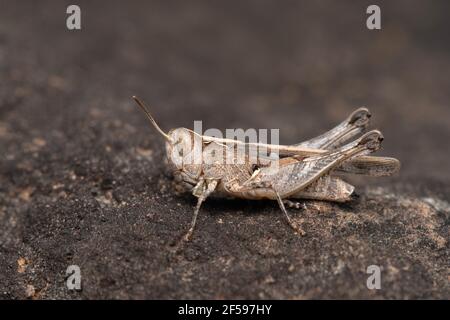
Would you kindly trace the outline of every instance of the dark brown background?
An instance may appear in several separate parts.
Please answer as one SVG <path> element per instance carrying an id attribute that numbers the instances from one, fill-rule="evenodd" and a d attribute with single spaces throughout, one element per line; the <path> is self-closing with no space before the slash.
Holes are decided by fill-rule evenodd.
<path id="1" fill-rule="evenodd" d="M 449 151 L 450 129 L 449 1 L 375 1 L 382 9 L 382 31 L 370 31 L 365 27 L 366 8 L 371 3 L 363 1 L 198 1 L 145 2 L 77 1 L 82 10 L 82 31 L 68 31 L 65 26 L 67 1 L 0 1 L 0 298 L 450 298 L 448 281 L 450 189 Z M 382 154 L 399 158 L 403 165 L 400 174 L 391 178 L 353 179 L 361 198 L 345 205 L 309 202 L 307 211 L 290 211 L 295 220 L 302 223 L 308 235 L 298 238 L 286 224 L 275 202 L 261 202 L 212 200 L 203 205 L 194 239 L 181 254 L 172 257 L 169 245 L 187 229 L 195 201 L 191 195 L 180 196 L 173 193 L 170 175 L 164 171 L 164 144 L 129 98 L 136 93 L 146 100 L 163 128 L 192 127 L 193 120 L 204 120 L 204 128 L 281 128 L 281 143 L 294 143 L 325 131 L 358 106 L 366 106 L 373 112 L 373 125 L 385 134 Z M 69 293 L 64 284 L 65 269 L 73 263 L 81 266 L 83 291 Z M 382 267 L 382 290 L 367 290 L 365 269 L 373 263 Z"/>

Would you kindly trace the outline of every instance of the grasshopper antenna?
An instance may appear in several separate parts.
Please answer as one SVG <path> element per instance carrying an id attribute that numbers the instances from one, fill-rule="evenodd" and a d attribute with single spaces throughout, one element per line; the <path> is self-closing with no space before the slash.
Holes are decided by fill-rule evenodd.
<path id="1" fill-rule="evenodd" d="M 138 97 L 134 96 L 132 97 L 138 105 L 144 112 L 151 123 L 162 136 L 170 143 L 172 142 L 170 138 L 158 125 L 154 119 L 151 115 L 148 109 L 145 105 Z"/>

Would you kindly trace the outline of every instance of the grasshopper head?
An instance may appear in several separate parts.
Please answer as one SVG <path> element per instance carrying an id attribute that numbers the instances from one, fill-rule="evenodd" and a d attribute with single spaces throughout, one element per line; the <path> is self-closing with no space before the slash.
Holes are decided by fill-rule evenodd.
<path id="1" fill-rule="evenodd" d="M 172 129 L 168 134 L 169 138 L 166 143 L 166 152 L 169 163 L 174 170 L 182 172 L 193 178 L 197 178 L 201 174 L 202 154 L 202 141 L 201 137 L 190 130 L 185 128 Z"/>
<path id="2" fill-rule="evenodd" d="M 169 164 L 174 171 L 176 177 L 181 177 L 181 180 L 193 184 L 197 180 L 201 173 L 202 157 L 202 140 L 201 136 L 185 128 L 178 128 L 172 130 L 167 134 L 161 129 L 153 118 L 145 105 L 136 97 L 132 97 L 142 109 L 146 115 L 150 122 L 163 137 L 166 141 L 166 151 Z"/>

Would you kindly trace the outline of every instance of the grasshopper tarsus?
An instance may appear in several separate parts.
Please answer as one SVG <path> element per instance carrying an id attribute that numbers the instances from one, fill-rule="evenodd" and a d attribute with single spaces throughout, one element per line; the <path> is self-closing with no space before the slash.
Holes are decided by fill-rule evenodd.
<path id="1" fill-rule="evenodd" d="M 297 234 L 301 236 L 305 236 L 306 234 L 306 233 L 301 227 L 297 226 L 295 226 L 294 230 Z"/>
<path id="2" fill-rule="evenodd" d="M 185 235 L 184 234 L 183 240 L 187 242 L 190 242 L 192 240 L 192 236 L 194 229 L 191 227 Z"/>
<path id="3" fill-rule="evenodd" d="M 307 209 L 305 203 L 301 203 L 297 201 L 292 201 L 288 199 L 283 199 L 284 204 L 290 208 L 300 209 L 302 208 L 306 210 Z"/>

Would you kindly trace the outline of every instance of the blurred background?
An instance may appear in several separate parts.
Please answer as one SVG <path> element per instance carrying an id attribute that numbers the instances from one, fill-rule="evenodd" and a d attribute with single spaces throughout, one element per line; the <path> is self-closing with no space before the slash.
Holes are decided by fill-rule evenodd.
<path id="1" fill-rule="evenodd" d="M 29 276 L 13 272 L 0 272 L 5 297 L 73 297 L 60 288 L 61 278 L 50 274 L 63 274 L 67 263 L 84 261 L 95 279 L 96 289 L 85 289 L 83 297 L 211 297 L 206 280 L 190 295 L 173 288 L 185 270 L 159 269 L 165 258 L 152 255 L 190 221 L 191 198 L 177 198 L 166 183 L 171 178 L 163 173 L 164 144 L 129 98 L 136 94 L 149 104 L 156 119 L 165 130 L 182 126 L 192 128 L 194 120 L 203 120 L 203 128 L 280 128 L 280 143 L 295 143 L 319 134 L 341 121 L 357 107 L 366 106 L 372 113 L 372 127 L 382 130 L 385 140 L 380 155 L 394 156 L 403 162 L 400 174 L 392 178 L 352 180 L 360 187 L 369 184 L 414 197 L 438 196 L 449 202 L 450 80 L 450 45 L 448 39 L 450 3 L 446 1 L 169 1 L 22 1 L 0 0 L 0 229 L 0 267 L 4 270 L 14 268 L 20 255 L 33 262 L 37 275 Z M 158 288 L 152 295 L 136 280 L 135 287 L 118 279 L 124 270 L 142 276 L 132 265 L 138 265 L 147 260 L 147 281 Z M 227 282 L 222 297 L 291 297 L 286 288 L 264 295 L 250 289 L 242 291 Z M 66 27 L 66 7 L 75 3 L 81 7 L 81 30 L 70 31 Z M 365 291 L 348 291 L 344 285 L 341 292 L 314 290 L 302 297 L 365 297 Z M 103 259 L 125 263 L 123 267 L 112 268 L 109 276 L 101 277 L 97 259 L 105 248 L 112 253 Z M 371 3 L 381 7 L 381 30 L 368 30 L 366 9 Z M 175 213 L 169 218 L 161 215 L 155 237 L 151 242 L 137 225 L 154 224 L 154 214 L 167 211 Z M 236 212 L 243 204 L 219 204 L 204 207 L 206 212 Z M 212 243 L 213 239 L 201 241 L 193 252 L 193 264 Z M 157 285 L 155 278 L 163 271 L 175 274 Z M 419 296 L 437 292 L 445 297 L 445 291 L 418 288 Z M 134 231 L 123 229 L 129 234 L 121 238 L 117 228 L 129 223 Z M 276 212 L 276 208 L 259 205 L 257 212 Z M 320 284 L 306 283 L 307 288 L 325 288 Z M 409 296 L 403 291 L 394 297 Z M 245 212 L 254 205 L 244 204 Z M 140 248 L 141 241 L 151 247 Z M 432 276 L 423 283 L 433 283 Z"/>
<path id="2" fill-rule="evenodd" d="M 281 128 L 282 143 L 293 143 L 320 133 L 344 117 L 356 107 L 367 106 L 373 113 L 373 123 L 385 133 L 384 153 L 401 156 L 403 164 L 402 176 L 421 177 L 449 178 L 446 143 L 450 137 L 449 122 L 449 44 L 446 40 L 449 3 L 445 1 L 378 1 L 382 14 L 382 30 L 367 30 L 366 25 L 366 9 L 372 2 L 296 1 L 245 1 L 231 4 L 220 1 L 161 2 L 155 1 L 133 1 L 129 3 L 110 1 L 80 1 L 82 16 L 82 31 L 69 31 L 65 26 L 67 1 L 24 2 L 3 1 L 0 25 L 0 55 L 3 81 L 1 92 L 1 118 L 13 131 L 26 133 L 43 128 L 60 131 L 70 130 L 68 123 L 92 120 L 89 110 L 98 109 L 109 119 L 128 119 L 128 123 L 140 123 L 140 115 L 130 103 L 130 95 L 137 94 L 150 103 L 157 119 L 166 128 L 182 126 L 192 127 L 193 120 L 204 119 L 206 127 L 222 128 Z"/>

